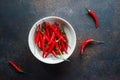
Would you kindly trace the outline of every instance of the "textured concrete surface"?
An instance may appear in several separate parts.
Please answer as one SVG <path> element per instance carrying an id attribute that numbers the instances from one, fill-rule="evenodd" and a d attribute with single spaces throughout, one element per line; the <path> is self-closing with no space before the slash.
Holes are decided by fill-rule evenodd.
<path id="1" fill-rule="evenodd" d="M 13 1 L 7 0 L 0 0 L 0 80 L 41 80 L 39 79 L 47 80 L 120 80 L 120 34 L 120 0 L 11 0 Z M 31 53 L 28 46 L 28 35 L 29 31 L 34 23 L 38 20 L 42 18 L 48 16 L 52 16 L 57 16 L 61 17 L 65 19 L 71 23 L 76 32 L 77 38 L 77 45 L 75 50 L 73 54 L 70 58 L 71 62 L 64 62 L 60 64 L 54 65 L 48 65 L 41 62 L 36 59 Z M 105 44 L 95 45 L 91 46 L 91 45 L 86 48 L 84 56 L 81 57 L 79 54 L 81 43 L 88 38 L 92 38 L 97 40 L 101 40 L 105 42 Z M 85 9 L 86 7 L 93 10 L 97 15 L 99 19 L 99 28 L 97 29 L 96 30 L 94 22 L 92 19 L 87 13 Z M 30 74 L 25 74 L 23 75 L 18 73 L 8 64 L 8 60 L 12 60 L 13 61 L 23 69 L 29 73 Z"/>

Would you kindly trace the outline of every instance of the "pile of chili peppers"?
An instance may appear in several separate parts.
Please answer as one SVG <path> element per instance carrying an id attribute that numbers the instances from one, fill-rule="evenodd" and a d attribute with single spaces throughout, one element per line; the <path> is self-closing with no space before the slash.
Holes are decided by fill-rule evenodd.
<path id="1" fill-rule="evenodd" d="M 58 23 L 56 22 L 55 22 L 52 24 L 48 22 L 44 21 L 42 24 L 38 24 L 37 29 L 35 33 L 35 41 L 34 41 L 38 48 L 42 50 L 42 57 L 45 58 L 50 54 L 51 54 L 56 57 L 58 56 L 56 55 L 62 55 L 64 53 L 69 53 L 67 52 L 68 46 L 68 41 L 65 31 L 64 33 L 64 29 L 60 27 Z"/>

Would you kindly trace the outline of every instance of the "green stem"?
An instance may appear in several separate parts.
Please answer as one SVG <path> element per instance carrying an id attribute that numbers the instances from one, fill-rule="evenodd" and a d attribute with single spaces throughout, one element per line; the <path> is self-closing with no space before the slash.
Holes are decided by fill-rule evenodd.
<path id="1" fill-rule="evenodd" d="M 70 45 L 68 43 L 68 47 L 71 49 Z"/>
<path id="2" fill-rule="evenodd" d="M 91 11 L 87 8 L 85 8 L 87 12 L 89 12 Z"/>
<path id="3" fill-rule="evenodd" d="M 21 73 L 27 74 L 25 73 L 28 73 L 22 70 Z"/>
<path id="4" fill-rule="evenodd" d="M 105 42 L 103 41 L 99 41 L 93 40 L 93 43 L 97 43 L 102 44 Z"/>
<path id="5" fill-rule="evenodd" d="M 70 62 L 70 60 L 64 58 L 62 54 L 58 55 L 56 57 L 65 61 L 66 61 Z"/>

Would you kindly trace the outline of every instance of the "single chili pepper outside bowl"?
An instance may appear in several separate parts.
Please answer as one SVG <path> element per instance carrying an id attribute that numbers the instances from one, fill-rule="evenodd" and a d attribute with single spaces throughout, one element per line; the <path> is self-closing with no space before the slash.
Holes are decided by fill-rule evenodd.
<path id="1" fill-rule="evenodd" d="M 39 20 L 34 24 L 30 30 L 28 37 L 28 44 L 30 49 L 32 53 L 39 61 L 49 64 L 57 64 L 62 62 L 68 59 L 72 54 L 75 49 L 76 45 L 76 34 L 72 26 L 69 22 L 64 19 L 60 17 L 54 16 L 48 16 L 50 17 L 46 17 Z M 52 24 L 55 22 L 57 22 L 60 26 L 60 28 L 64 29 L 64 33 L 65 32 L 68 39 L 68 46 L 67 53 L 68 51 L 67 55 L 65 52 L 62 56 L 63 59 L 54 57 L 52 54 L 49 55 L 45 58 L 42 57 L 42 50 L 39 49 L 36 45 L 34 41 L 35 37 L 35 33 L 38 25 L 41 25 L 44 21 L 48 22 Z"/>

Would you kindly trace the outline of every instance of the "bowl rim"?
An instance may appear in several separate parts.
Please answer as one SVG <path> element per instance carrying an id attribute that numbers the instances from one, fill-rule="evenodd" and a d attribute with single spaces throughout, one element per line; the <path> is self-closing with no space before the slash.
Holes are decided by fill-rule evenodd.
<path id="1" fill-rule="evenodd" d="M 48 16 L 43 18 L 42 18 L 36 21 L 32 26 L 29 31 L 28 38 L 28 45 L 30 50 L 32 54 L 32 56 L 33 54 L 35 58 L 44 63 L 49 64 L 56 64 L 64 62 L 64 60 L 60 60 L 59 62 L 52 62 L 54 63 L 50 62 L 46 62 L 37 58 L 33 52 L 30 46 L 31 46 L 30 43 L 30 36 L 31 32 L 35 26 L 35 25 L 44 20 L 52 18 L 59 19 L 66 23 L 72 30 L 74 35 L 75 41 L 74 40 L 74 45 L 73 49 L 71 53 L 68 57 L 68 58 L 65 59 L 68 59 L 73 53 L 76 47 L 77 38 L 76 37 L 76 33 L 74 29 L 70 23 L 66 20 L 63 18 L 56 16 Z"/>

